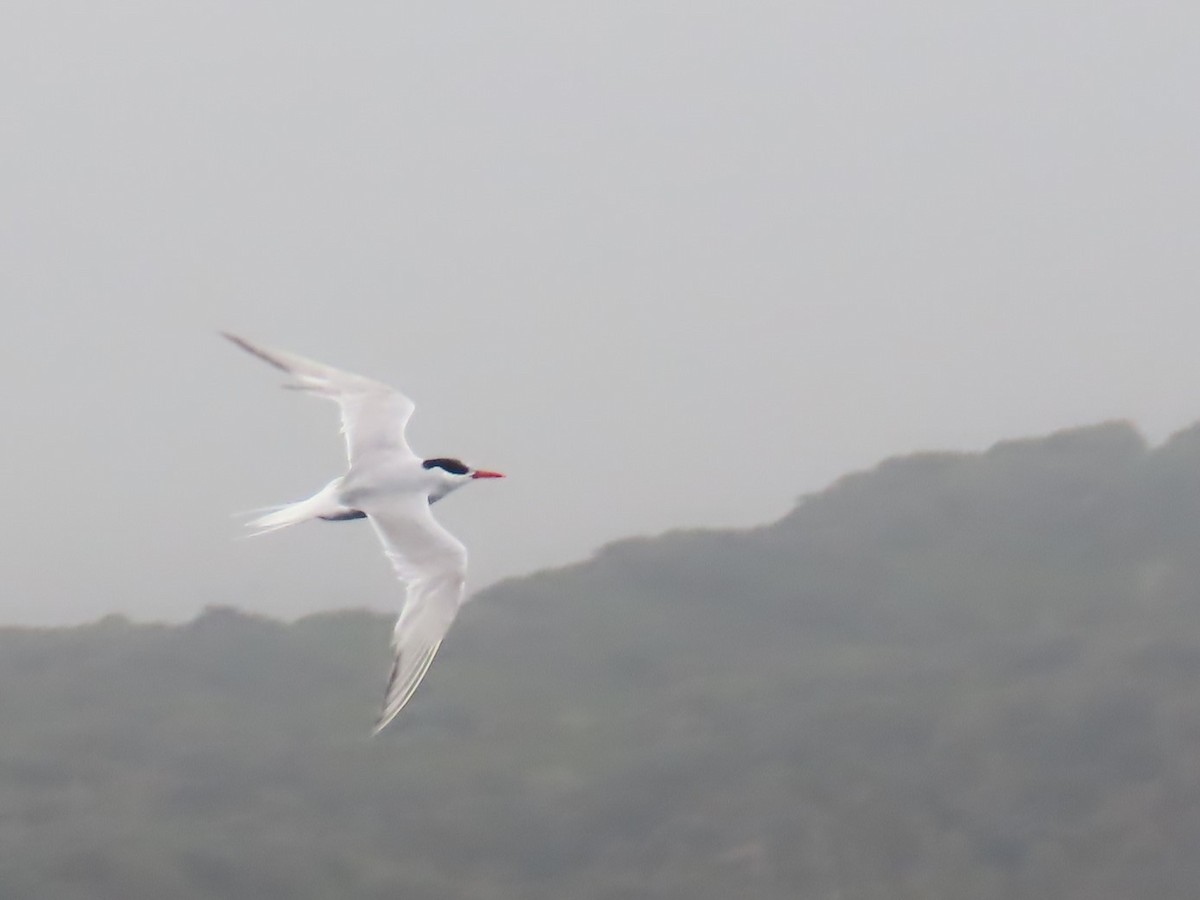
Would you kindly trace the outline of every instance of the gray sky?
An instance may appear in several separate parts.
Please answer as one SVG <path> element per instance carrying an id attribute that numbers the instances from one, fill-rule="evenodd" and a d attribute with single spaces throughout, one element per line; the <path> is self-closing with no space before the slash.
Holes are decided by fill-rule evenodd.
<path id="1" fill-rule="evenodd" d="M 394 606 L 400 596 L 371 534 L 358 523 L 309 527 L 242 542 L 233 511 L 308 495 L 342 470 L 333 408 L 277 389 L 276 373 L 213 336 L 220 327 L 395 383 L 419 404 L 409 437 L 425 455 L 455 455 L 511 475 L 447 499 L 438 514 L 471 548 L 473 584 L 580 558 L 611 538 L 681 526 L 750 525 L 780 516 L 798 496 L 889 455 L 927 448 L 979 449 L 997 440 L 1116 417 L 1133 419 L 1155 440 L 1200 418 L 1200 117 L 1200 12 L 1193 3 L 731 2 L 482 3 L 0 2 L 0 290 L 5 310 L 2 456 L 6 477 L 0 621 L 63 623 L 118 610 L 142 618 L 179 618 L 212 601 L 285 616 L 340 605 Z"/>

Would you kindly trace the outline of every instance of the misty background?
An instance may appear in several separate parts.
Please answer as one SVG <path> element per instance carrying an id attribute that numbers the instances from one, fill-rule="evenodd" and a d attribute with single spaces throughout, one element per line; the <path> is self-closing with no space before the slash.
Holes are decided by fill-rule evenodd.
<path id="1" fill-rule="evenodd" d="M 556 4 L 88 3 L 8 1 L 0 5 L 0 279 L 6 505 L 0 621 L 68 624 L 118 610 L 141 619 L 186 619 L 213 601 L 284 617 L 344 605 L 393 608 L 399 594 L 370 534 L 346 524 L 240 543 L 230 512 L 308 495 L 343 466 L 333 409 L 277 390 L 275 374 L 214 337 L 223 328 L 397 384 L 418 402 L 410 439 L 426 455 L 453 454 L 511 477 L 440 505 L 439 516 L 471 549 L 473 586 L 585 557 L 610 539 L 682 526 L 747 526 L 779 518 L 798 497 L 893 454 L 926 448 L 981 449 L 1000 439 L 1115 418 L 1133 419 L 1154 443 L 1200 416 L 1197 285 L 1199 14 L 1190 3 L 654 3 Z"/>
<path id="2" fill-rule="evenodd" d="M 567 898 L 934 900 L 1193 900 L 1200 877 L 1200 556 L 1200 425 L 1152 449 L 1129 424 L 1112 423 L 1000 444 L 982 454 L 927 453 L 891 459 L 807 498 L 775 522 L 754 529 L 678 531 L 614 543 L 586 562 L 500 583 L 466 606 L 424 684 L 394 724 L 371 740 L 393 616 L 348 609 L 285 622 L 215 605 L 182 624 L 134 623 L 118 615 L 65 629 L 0 628 L 0 890 L 6 898 L 303 898 L 513 900 Z"/>
<path id="3" fill-rule="evenodd" d="M 1198 9 L 1186 3 L 514 3 L 0 2 L 0 413 L 5 512 L 0 518 L 0 895 L 7 898 L 667 898 L 1191 900 L 1200 881 L 1200 474 Z M 409 434 L 415 449 L 509 474 L 440 503 L 437 516 L 468 545 L 478 602 L 467 605 L 426 681 L 395 724 L 371 741 L 401 589 L 363 523 L 313 525 L 246 542 L 234 512 L 309 495 L 345 467 L 333 407 L 278 389 L 279 374 L 218 339 L 222 329 L 394 383 L 418 403 Z"/>

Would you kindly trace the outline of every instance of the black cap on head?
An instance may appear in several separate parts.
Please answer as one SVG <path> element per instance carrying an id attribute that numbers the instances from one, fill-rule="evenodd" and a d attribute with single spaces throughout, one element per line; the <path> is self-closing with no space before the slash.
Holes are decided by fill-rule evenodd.
<path id="1" fill-rule="evenodd" d="M 459 460 L 454 458 L 434 458 L 432 459 L 424 460 L 422 464 L 425 469 L 440 468 L 452 474 L 459 475 L 466 475 L 471 470 L 466 465 Z"/>

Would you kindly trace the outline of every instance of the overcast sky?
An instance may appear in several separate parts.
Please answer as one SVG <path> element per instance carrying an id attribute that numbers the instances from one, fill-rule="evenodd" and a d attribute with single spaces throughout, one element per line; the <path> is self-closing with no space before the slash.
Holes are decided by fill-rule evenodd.
<path id="1" fill-rule="evenodd" d="M 313 525 L 245 542 L 230 512 L 309 495 L 342 469 L 333 407 L 277 389 L 278 374 L 214 336 L 222 328 L 392 382 L 418 402 L 409 437 L 420 454 L 455 455 L 511 476 L 455 494 L 436 511 L 471 549 L 473 585 L 585 557 L 609 539 L 671 528 L 768 522 L 843 473 L 919 448 L 982 449 L 996 440 L 1113 418 L 1131 418 L 1155 441 L 1200 419 L 1200 10 L 1186 2 L 607 2 L 601 3 L 63 2 L 0 1 L 0 269 L 4 499 L 0 621 L 66 623 L 118 610 L 142 619 L 185 618 L 207 602 L 287 616 L 334 606 L 394 606 L 401 595 L 363 523 Z"/>

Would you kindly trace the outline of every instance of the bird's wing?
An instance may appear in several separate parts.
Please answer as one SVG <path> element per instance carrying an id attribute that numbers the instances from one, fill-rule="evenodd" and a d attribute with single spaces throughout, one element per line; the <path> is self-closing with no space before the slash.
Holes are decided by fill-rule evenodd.
<path id="1" fill-rule="evenodd" d="M 271 365 L 293 376 L 297 380 L 285 387 L 307 391 L 334 400 L 340 407 L 343 432 L 351 465 L 377 450 L 414 456 L 405 439 L 405 427 L 415 408 L 411 400 L 388 385 L 287 352 L 263 348 L 235 335 L 222 333 L 227 339 Z"/>
<path id="2" fill-rule="evenodd" d="M 409 700 L 429 667 L 463 600 L 466 564 L 466 548 L 435 520 L 425 496 L 412 495 L 367 505 L 364 511 L 380 537 L 385 551 L 407 593 L 393 635 L 394 662 L 386 689 L 383 708 L 374 730 L 376 734 L 391 721 Z"/>

